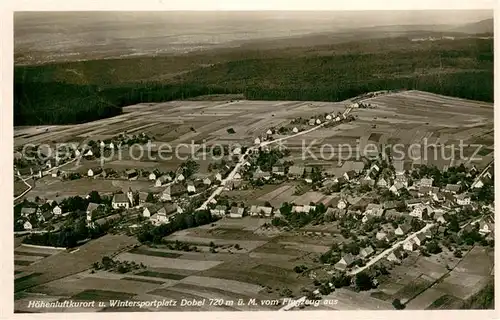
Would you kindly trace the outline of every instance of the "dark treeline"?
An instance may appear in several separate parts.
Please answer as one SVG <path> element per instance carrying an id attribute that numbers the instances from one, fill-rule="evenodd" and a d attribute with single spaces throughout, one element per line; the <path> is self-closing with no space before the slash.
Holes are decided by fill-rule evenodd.
<path id="1" fill-rule="evenodd" d="M 233 93 L 223 88 L 184 84 L 176 85 L 153 83 L 141 83 L 111 87 L 102 87 L 90 85 L 67 84 L 58 82 L 17 82 L 14 88 L 14 125 L 68 124 L 77 124 L 115 116 L 122 113 L 122 107 L 129 105 L 146 102 L 159 102 L 183 99 L 210 94 L 222 94 Z"/>
<path id="2" fill-rule="evenodd" d="M 284 49 L 282 56 L 267 57 L 263 55 L 259 58 L 251 55 L 246 59 L 239 56 L 233 60 L 193 69 L 193 65 L 187 65 L 191 71 L 163 80 L 140 81 L 133 76 L 134 65 L 142 79 L 148 79 L 147 74 L 151 72 L 151 79 L 160 72 L 142 64 L 141 59 L 127 59 L 126 68 L 123 60 L 106 60 L 104 65 L 124 77 L 126 82 L 110 77 L 110 71 L 96 69 L 96 61 L 57 64 L 15 68 L 14 103 L 14 125 L 71 124 L 87 122 L 120 114 L 123 106 L 140 103 L 169 101 L 213 94 L 244 94 L 247 99 L 264 100 L 291 100 L 340 101 L 366 92 L 389 89 L 414 89 L 480 101 L 493 101 L 493 42 L 489 40 L 462 40 L 430 44 L 401 44 L 399 48 L 368 53 L 351 50 L 330 54 L 310 48 L 305 48 L 296 55 L 288 55 Z M 398 45 L 402 40 L 387 39 L 388 44 L 395 40 Z M 103 80 L 98 79 L 101 72 Z M 74 74 L 67 70 L 76 70 Z"/>

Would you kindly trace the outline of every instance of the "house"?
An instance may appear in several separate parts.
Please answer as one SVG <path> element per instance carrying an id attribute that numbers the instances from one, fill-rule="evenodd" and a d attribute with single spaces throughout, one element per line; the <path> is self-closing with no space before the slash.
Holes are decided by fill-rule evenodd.
<path id="1" fill-rule="evenodd" d="M 128 209 L 130 207 L 130 203 L 128 197 L 123 193 L 119 193 L 114 195 L 112 201 L 112 205 L 113 209 L 117 209 L 122 208 Z"/>
<path id="2" fill-rule="evenodd" d="M 260 206 L 252 205 L 250 209 L 250 215 L 253 216 L 264 216 L 269 217 L 272 215 L 273 207 Z"/>
<path id="3" fill-rule="evenodd" d="M 305 168 L 301 166 L 291 166 L 289 169 L 288 174 L 289 178 L 293 179 L 300 178 L 304 175 Z"/>
<path id="4" fill-rule="evenodd" d="M 210 186 L 212 183 L 212 181 L 207 177 L 203 179 L 203 184 L 207 186 Z"/>
<path id="5" fill-rule="evenodd" d="M 373 186 L 375 185 L 375 181 L 368 175 L 366 176 L 361 180 L 361 184 L 367 186 Z"/>
<path id="6" fill-rule="evenodd" d="M 91 149 L 90 149 L 83 155 L 86 157 L 92 157 L 93 155 L 93 153 Z"/>
<path id="7" fill-rule="evenodd" d="M 404 169 L 404 161 L 400 160 L 395 160 L 397 161 L 393 161 L 393 165 L 395 170 L 395 174 L 397 175 L 400 174 L 404 174 L 405 170 Z"/>
<path id="8" fill-rule="evenodd" d="M 401 212 L 400 212 L 395 209 L 390 209 L 386 211 L 384 215 L 387 220 L 390 220 L 397 219 L 405 214 Z"/>
<path id="9" fill-rule="evenodd" d="M 399 225 L 397 229 L 395 229 L 394 233 L 398 236 L 404 235 L 408 233 L 411 229 L 411 227 L 407 224 L 402 224 L 404 225 Z"/>
<path id="10" fill-rule="evenodd" d="M 147 202 L 146 201 L 148 197 L 149 194 L 146 192 L 139 192 L 139 204 L 143 204 Z"/>
<path id="11" fill-rule="evenodd" d="M 347 201 L 344 199 L 340 199 L 338 203 L 337 204 L 337 208 L 341 210 L 345 209 L 347 206 Z"/>
<path id="12" fill-rule="evenodd" d="M 233 180 L 226 183 L 225 188 L 227 190 L 236 190 L 240 189 L 243 183 L 244 182 L 240 179 L 236 179 L 238 180 Z"/>
<path id="13" fill-rule="evenodd" d="M 125 171 L 125 175 L 127 179 L 132 179 L 137 178 L 138 174 L 137 170 L 133 169 L 129 169 Z"/>
<path id="14" fill-rule="evenodd" d="M 222 181 L 222 175 L 220 173 L 216 173 L 215 175 L 215 179 L 218 181 Z"/>
<path id="15" fill-rule="evenodd" d="M 150 217 L 150 221 L 155 225 L 167 224 L 171 222 L 172 218 L 178 213 L 178 208 L 176 205 L 170 204 L 166 204 L 168 205 L 163 206 L 155 213 Z"/>
<path id="16" fill-rule="evenodd" d="M 226 215 L 227 207 L 222 205 L 218 205 L 213 209 L 210 210 L 211 214 L 215 216 L 222 217 Z"/>
<path id="17" fill-rule="evenodd" d="M 392 262 L 401 263 L 401 261 L 404 257 L 404 252 L 401 247 L 398 247 L 392 251 L 387 257 L 387 260 Z"/>
<path id="18" fill-rule="evenodd" d="M 334 268 L 341 271 L 345 271 L 346 269 L 352 265 L 355 260 L 353 256 L 349 253 L 347 254 L 345 254 L 334 266 Z"/>
<path id="19" fill-rule="evenodd" d="M 115 147 L 116 146 L 112 143 L 114 142 L 110 142 L 109 147 L 109 149 L 114 149 Z"/>
<path id="20" fill-rule="evenodd" d="M 102 205 L 95 203 L 89 203 L 87 207 L 86 212 L 87 221 L 91 221 L 92 219 L 93 214 L 95 210 L 99 208 Z"/>
<path id="21" fill-rule="evenodd" d="M 24 207 L 21 210 L 21 217 L 26 218 L 28 218 L 36 214 L 38 210 L 38 208 L 34 208 Z"/>
<path id="22" fill-rule="evenodd" d="M 442 213 L 436 213 L 433 218 L 439 223 L 444 224 L 448 223 L 447 222 L 446 219 Z"/>
<path id="23" fill-rule="evenodd" d="M 52 211 L 54 215 L 59 216 L 62 214 L 62 210 L 59 206 L 55 206 Z"/>
<path id="24" fill-rule="evenodd" d="M 303 206 L 293 206 L 292 208 L 292 212 L 299 213 L 310 213 L 310 212 L 315 210 L 316 208 L 315 206 L 305 205 Z"/>
<path id="25" fill-rule="evenodd" d="M 389 184 L 387 180 L 382 177 L 383 178 L 381 178 L 377 181 L 376 185 L 381 188 L 387 188 Z"/>
<path id="26" fill-rule="evenodd" d="M 374 162 L 370 168 L 371 173 L 373 171 L 379 172 L 380 171 L 380 167 L 376 164 Z"/>
<path id="27" fill-rule="evenodd" d="M 149 218 L 156 213 L 162 208 L 162 205 L 160 204 L 146 204 L 144 207 L 142 214 L 143 216 Z"/>
<path id="28" fill-rule="evenodd" d="M 382 205 L 378 204 L 371 203 L 369 204 L 368 204 L 365 210 L 364 215 L 367 216 L 381 217 L 383 214 L 384 210 L 382 207 Z"/>
<path id="29" fill-rule="evenodd" d="M 32 225 L 29 221 L 25 221 L 27 222 L 24 222 L 23 226 L 24 230 L 32 230 Z"/>
<path id="30" fill-rule="evenodd" d="M 298 133 L 299 131 L 297 127 L 294 127 L 292 130 L 293 133 Z"/>
<path id="31" fill-rule="evenodd" d="M 171 182 L 171 177 L 168 175 L 163 175 L 156 179 L 155 183 L 155 187 L 160 187 L 169 182 L 170 180 Z M 153 173 L 149 175 L 149 178 L 153 177 L 151 175 L 154 175 L 155 177 L 157 176 Z"/>
<path id="32" fill-rule="evenodd" d="M 332 117 L 329 113 L 326 117 L 326 120 L 332 120 Z"/>
<path id="33" fill-rule="evenodd" d="M 261 143 L 260 137 L 259 139 L 258 137 L 254 139 L 254 144 L 256 145 L 260 145 Z"/>
<path id="34" fill-rule="evenodd" d="M 193 182 L 188 182 L 187 185 L 187 192 L 190 193 L 196 193 L 196 189 Z"/>
<path id="35" fill-rule="evenodd" d="M 184 175 L 183 174 L 179 174 L 176 179 L 178 181 L 184 181 L 185 179 Z"/>
<path id="36" fill-rule="evenodd" d="M 424 211 L 427 212 L 428 217 L 430 215 L 431 215 L 434 210 L 431 206 L 423 204 L 422 204 L 415 206 L 409 215 L 415 217 L 422 220 Z"/>
<path id="37" fill-rule="evenodd" d="M 167 186 L 163 191 L 160 197 L 160 200 L 163 201 L 170 201 L 172 200 L 171 195 L 171 187 L 169 186 Z"/>
<path id="38" fill-rule="evenodd" d="M 396 209 L 397 208 L 403 205 L 403 202 L 393 200 L 395 201 L 385 201 L 382 205 L 384 210 Z"/>
<path id="39" fill-rule="evenodd" d="M 403 174 L 396 174 L 394 181 L 395 183 L 397 182 L 403 184 L 405 187 L 406 189 L 408 186 L 408 178 Z"/>
<path id="40" fill-rule="evenodd" d="M 310 126 L 314 126 L 316 122 L 315 119 L 310 119 L 308 123 Z"/>
<path id="41" fill-rule="evenodd" d="M 472 184 L 472 188 L 479 189 L 483 187 L 484 185 L 483 181 L 481 180 L 483 179 L 479 179 L 477 180 Z"/>
<path id="42" fill-rule="evenodd" d="M 345 172 L 343 176 L 346 180 L 346 181 L 350 181 L 356 177 L 356 172 L 354 170 L 350 170 L 350 171 Z"/>
<path id="43" fill-rule="evenodd" d="M 413 208 L 419 205 L 424 203 L 424 200 L 422 199 L 417 199 L 413 198 L 415 199 L 410 199 L 405 201 L 406 206 L 410 208 Z"/>
<path id="44" fill-rule="evenodd" d="M 105 147 L 105 145 L 104 141 L 101 141 L 100 143 L 100 147 L 103 148 Z"/>
<path id="45" fill-rule="evenodd" d="M 316 119 L 316 123 L 317 125 L 321 124 L 321 120 L 320 119 Z"/>
<path id="46" fill-rule="evenodd" d="M 433 178 L 422 178 L 419 182 L 419 186 L 422 187 L 432 187 L 433 182 Z"/>
<path id="47" fill-rule="evenodd" d="M 457 204 L 462 206 L 469 205 L 470 205 L 471 201 L 471 197 L 469 195 L 465 194 L 460 194 L 455 197 L 456 199 Z"/>
<path id="48" fill-rule="evenodd" d="M 380 231 L 378 232 L 377 232 L 375 237 L 376 237 L 377 240 L 382 241 L 386 241 L 388 240 L 387 235 L 387 233 Z"/>
<path id="49" fill-rule="evenodd" d="M 417 249 L 417 244 L 413 241 L 415 240 L 411 239 L 403 243 L 403 249 L 407 251 L 413 251 Z"/>
<path id="50" fill-rule="evenodd" d="M 399 195 L 401 189 L 405 188 L 403 184 L 399 182 L 395 182 L 389 189 L 393 194 Z"/>
<path id="51" fill-rule="evenodd" d="M 432 195 L 432 199 L 436 202 L 444 202 L 446 199 L 445 195 L 443 193 L 439 192 L 437 193 L 436 193 Z"/>
<path id="52" fill-rule="evenodd" d="M 427 239 L 426 235 L 423 233 L 419 233 L 413 238 L 412 238 L 414 242 L 415 242 L 417 246 L 421 246 Z"/>
<path id="53" fill-rule="evenodd" d="M 424 196 L 432 196 L 438 192 L 439 190 L 439 188 L 437 187 L 424 187 L 420 186 L 418 190 L 418 195 L 419 197 Z"/>
<path id="54" fill-rule="evenodd" d="M 491 219 L 482 219 L 479 223 L 479 233 L 483 235 L 487 235 L 493 232 L 494 232 L 494 225 Z"/>
<path id="55" fill-rule="evenodd" d="M 244 208 L 240 207 L 232 207 L 230 211 L 230 212 L 229 216 L 232 218 L 242 218 L 244 213 Z"/>
<path id="56" fill-rule="evenodd" d="M 53 217 L 53 215 L 52 211 L 48 210 L 50 211 L 43 211 L 45 212 L 40 211 L 38 212 L 37 217 L 39 222 L 43 222 L 48 221 Z"/>
<path id="57" fill-rule="evenodd" d="M 285 175 L 285 171 L 283 166 L 273 166 L 272 169 L 272 174 L 276 175 L 283 176 Z"/>
<path id="58" fill-rule="evenodd" d="M 461 188 L 461 185 L 457 184 L 447 184 L 444 189 L 444 192 L 449 192 L 455 194 L 459 192 Z"/>
<path id="59" fill-rule="evenodd" d="M 271 174 L 269 172 L 265 171 L 262 171 L 259 166 L 254 173 L 253 175 L 253 179 L 257 180 L 260 179 L 269 180 L 271 178 Z M 241 176 L 240 177 L 241 179 Z"/>
<path id="60" fill-rule="evenodd" d="M 87 173 L 87 176 L 91 177 L 96 176 L 102 173 L 103 171 L 103 169 L 101 168 L 96 168 L 92 169 L 89 169 Z"/>
<path id="61" fill-rule="evenodd" d="M 374 249 L 370 246 L 367 247 L 360 250 L 359 255 L 361 258 L 365 259 L 372 255 L 375 252 Z"/>
<path id="62" fill-rule="evenodd" d="M 270 129 L 269 128 L 266 132 L 267 135 L 272 135 L 273 133 L 274 132 Z"/>
<path id="63" fill-rule="evenodd" d="M 233 179 L 237 179 L 235 180 L 239 179 L 242 179 L 242 177 L 240 173 L 238 172 L 236 172 L 233 177 Z"/>

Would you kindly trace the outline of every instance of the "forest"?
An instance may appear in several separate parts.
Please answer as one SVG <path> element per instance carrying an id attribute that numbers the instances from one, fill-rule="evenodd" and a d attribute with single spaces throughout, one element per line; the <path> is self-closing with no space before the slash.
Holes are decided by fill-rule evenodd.
<path id="1" fill-rule="evenodd" d="M 16 66 L 14 72 L 14 125 L 76 124 L 119 115 L 122 111 L 122 107 L 133 104 L 186 99 L 203 95 L 224 94 L 243 94 L 246 99 L 263 100 L 289 100 L 340 101 L 367 92 L 385 89 L 414 89 L 475 100 L 493 102 L 493 39 L 468 39 L 441 41 L 430 43 L 412 43 L 406 38 L 379 39 L 370 47 L 365 43 L 358 45 L 354 42 L 345 47 L 325 46 L 273 50 L 256 52 L 249 49 L 248 54 L 238 51 L 232 56 L 225 50 L 217 62 L 217 54 L 213 52 L 193 57 L 164 57 L 71 62 L 33 66 Z M 201 62 L 211 61 L 208 65 Z"/>

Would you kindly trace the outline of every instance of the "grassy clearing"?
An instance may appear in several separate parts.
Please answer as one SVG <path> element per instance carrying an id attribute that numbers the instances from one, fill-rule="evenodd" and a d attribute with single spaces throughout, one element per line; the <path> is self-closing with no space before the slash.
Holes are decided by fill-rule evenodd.
<path id="1" fill-rule="evenodd" d="M 28 287 L 36 283 L 37 279 L 42 273 L 33 273 L 16 279 L 15 278 L 14 283 L 15 291 L 19 291 L 17 290 L 21 287 Z"/>
<path id="2" fill-rule="evenodd" d="M 14 261 L 14 265 L 21 266 L 28 266 L 34 262 L 32 261 L 16 260 Z"/>
<path id="3" fill-rule="evenodd" d="M 129 293 L 113 291 L 99 290 L 91 289 L 89 290 L 85 290 L 73 296 L 72 299 L 77 300 L 86 300 L 105 301 L 110 299 L 114 299 L 121 300 L 131 299 L 134 295 Z"/>
<path id="4" fill-rule="evenodd" d="M 160 285 L 164 283 L 165 282 L 154 280 L 139 278 L 129 277 L 125 277 L 121 279 L 125 280 L 136 281 L 140 282 L 156 284 L 160 284 Z"/>
<path id="5" fill-rule="evenodd" d="M 430 310 L 445 309 L 451 309 L 448 307 L 455 305 L 460 302 L 462 301 L 462 300 L 458 298 L 451 295 L 445 294 L 439 298 L 434 301 L 431 305 L 429 305 L 426 309 Z"/>
<path id="6" fill-rule="evenodd" d="M 154 251 L 141 248 L 135 248 L 131 250 L 128 252 L 132 253 L 145 255 L 161 257 L 172 258 L 177 258 L 181 256 L 181 254 L 176 253 L 166 252 Z"/>
<path id="7" fill-rule="evenodd" d="M 151 277 L 161 278 L 165 279 L 174 280 L 181 280 L 185 278 L 187 276 L 169 273 L 164 273 L 152 271 L 144 271 L 136 274 L 137 275 Z"/>
<path id="8" fill-rule="evenodd" d="M 15 256 L 16 255 L 23 256 L 30 256 L 45 257 L 43 258 L 51 256 L 53 254 L 43 253 L 34 252 L 18 251 L 14 251 Z"/>

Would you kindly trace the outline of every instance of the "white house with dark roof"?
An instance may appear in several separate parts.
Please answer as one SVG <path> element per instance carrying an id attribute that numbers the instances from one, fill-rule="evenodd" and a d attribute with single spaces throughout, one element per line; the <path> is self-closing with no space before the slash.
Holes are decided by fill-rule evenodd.
<path id="1" fill-rule="evenodd" d="M 342 271 L 344 271 L 354 263 L 355 259 L 353 255 L 349 253 L 347 254 L 345 254 L 334 266 L 335 269 Z"/>
<path id="2" fill-rule="evenodd" d="M 232 218 L 242 218 L 244 213 L 244 208 L 240 207 L 232 207 L 230 211 L 229 216 Z"/>
<path id="3" fill-rule="evenodd" d="M 403 249 L 407 251 L 412 251 L 416 250 L 418 246 L 417 245 L 413 239 L 413 238 L 403 243 Z"/>
<path id="4" fill-rule="evenodd" d="M 91 221 L 93 216 L 94 211 L 100 207 L 102 205 L 95 203 L 89 203 L 87 207 L 86 212 L 87 221 Z"/>
<path id="5" fill-rule="evenodd" d="M 252 205 L 250 209 L 250 215 L 253 216 L 262 216 L 269 217 L 272 215 L 273 207 L 269 207 L 263 206 Z"/>
<path id="6" fill-rule="evenodd" d="M 187 187 L 187 192 L 190 193 L 196 193 L 196 189 L 193 182 L 188 182 Z"/>
<path id="7" fill-rule="evenodd" d="M 221 217 L 225 216 L 227 211 L 227 207 L 222 205 L 217 205 L 216 207 L 210 210 L 210 211 L 212 215 Z"/>
<path id="8" fill-rule="evenodd" d="M 114 195 L 112 201 L 112 205 L 113 209 L 117 209 L 122 208 L 128 209 L 130 207 L 130 203 L 128 198 L 126 194 L 122 193 L 119 193 Z"/>
<path id="9" fill-rule="evenodd" d="M 470 205 L 471 201 L 471 197 L 467 194 L 462 194 L 455 196 L 457 204 L 461 206 Z"/>
<path id="10" fill-rule="evenodd" d="M 422 178 L 419 183 L 419 186 L 422 187 L 432 187 L 433 182 L 433 178 Z"/>
<path id="11" fill-rule="evenodd" d="M 359 255 L 361 258 L 365 259 L 371 256 L 375 252 L 373 248 L 370 246 L 367 247 L 360 250 Z"/>
<path id="12" fill-rule="evenodd" d="M 62 210 L 59 206 L 55 206 L 52 211 L 54 215 L 58 216 L 62 215 Z"/>
<path id="13" fill-rule="evenodd" d="M 24 230 L 32 230 L 33 226 L 32 225 L 29 221 L 25 221 L 23 225 Z"/>

